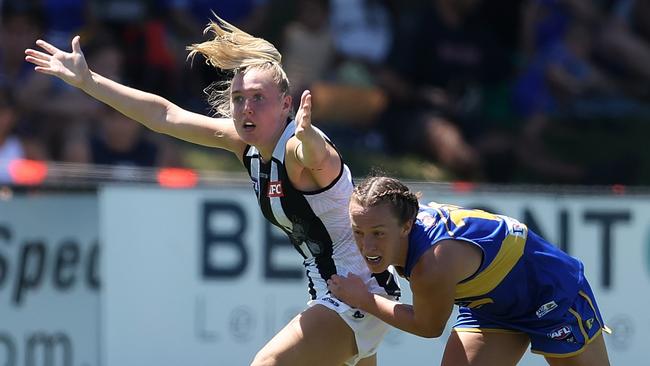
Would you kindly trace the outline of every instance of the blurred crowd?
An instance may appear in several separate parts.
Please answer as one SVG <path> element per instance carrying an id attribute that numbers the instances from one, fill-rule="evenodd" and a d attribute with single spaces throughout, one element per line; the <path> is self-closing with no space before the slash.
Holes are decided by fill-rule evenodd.
<path id="1" fill-rule="evenodd" d="M 155 134 L 55 78 L 35 72 L 24 60 L 24 53 L 39 37 L 67 51 L 73 36 L 80 33 L 84 52 L 91 70 L 127 85 L 164 96 L 184 108 L 200 113 L 211 113 L 203 89 L 224 77 L 200 59 L 187 60 L 186 46 L 206 38 L 201 32 L 214 13 L 251 34 L 265 38 L 280 49 L 296 102 L 304 89 L 311 89 L 314 100 L 314 124 L 327 132 L 342 150 L 351 154 L 379 154 L 416 156 L 443 168 L 451 179 L 501 183 L 520 182 L 576 184 L 650 184 L 643 175 L 642 145 L 632 146 L 638 139 L 638 129 L 629 127 L 650 117 L 650 0 L 138 0 L 0 0 L 0 159 L 25 158 L 73 162 L 138 166 L 182 166 L 188 164 L 183 143 Z M 596 128 L 604 138 L 591 137 Z"/>

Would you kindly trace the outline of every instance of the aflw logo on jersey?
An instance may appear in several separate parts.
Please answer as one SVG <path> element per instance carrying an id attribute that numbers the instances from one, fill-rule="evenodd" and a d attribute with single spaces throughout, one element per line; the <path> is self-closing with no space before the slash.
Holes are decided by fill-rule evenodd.
<path id="1" fill-rule="evenodd" d="M 282 182 L 280 181 L 270 181 L 268 185 L 268 189 L 267 196 L 270 197 L 282 197 L 284 196 L 282 186 Z"/>

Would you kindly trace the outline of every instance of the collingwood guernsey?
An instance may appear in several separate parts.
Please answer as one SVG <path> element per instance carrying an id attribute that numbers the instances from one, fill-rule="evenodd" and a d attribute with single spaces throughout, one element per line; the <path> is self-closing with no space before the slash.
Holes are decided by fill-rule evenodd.
<path id="1" fill-rule="evenodd" d="M 372 292 L 384 295 L 399 296 L 399 286 L 394 275 L 388 271 L 374 276 L 369 270 L 354 241 L 348 214 L 348 204 L 353 188 L 350 170 L 342 161 L 338 177 L 326 187 L 313 192 L 304 192 L 293 187 L 288 177 L 284 164 L 286 143 L 294 134 L 296 126 L 294 121 L 288 123 L 273 152 L 271 161 L 266 162 L 261 159 L 259 152 L 255 147 L 248 145 L 244 153 L 244 163 L 251 178 L 258 201 L 264 216 L 273 224 L 283 230 L 302 257 L 309 283 L 308 288 L 311 300 L 321 299 L 329 293 L 325 282 L 334 274 L 347 275 L 352 272 L 365 280 Z M 320 130 L 328 144 L 334 145 Z"/>

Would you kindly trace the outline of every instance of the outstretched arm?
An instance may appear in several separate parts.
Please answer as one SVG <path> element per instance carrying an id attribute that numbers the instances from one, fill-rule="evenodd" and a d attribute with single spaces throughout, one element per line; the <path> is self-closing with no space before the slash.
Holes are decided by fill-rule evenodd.
<path id="1" fill-rule="evenodd" d="M 324 187 L 331 183 L 339 174 L 341 167 L 341 159 L 335 148 L 326 142 L 325 138 L 314 128 L 311 122 L 311 111 L 312 107 L 310 90 L 307 90 L 303 92 L 299 109 L 296 115 L 296 123 L 295 138 L 290 139 L 287 145 L 288 158 L 309 171 L 312 178 L 318 183 L 319 187 Z"/>
<path id="2" fill-rule="evenodd" d="M 125 86 L 91 71 L 88 66 L 80 46 L 80 36 L 75 36 L 72 41 L 72 53 L 65 52 L 42 40 L 35 41 L 45 52 L 31 49 L 25 50 L 26 60 L 36 65 L 35 71 L 55 76 L 61 79 L 67 83 L 80 89 L 96 99 L 109 105 L 130 118 L 157 132 L 164 133 L 194 143 L 209 146 L 223 148 L 233 152 L 240 156 L 246 146 L 238 137 L 232 119 L 218 119 L 205 116 L 185 110 L 157 95 Z"/>

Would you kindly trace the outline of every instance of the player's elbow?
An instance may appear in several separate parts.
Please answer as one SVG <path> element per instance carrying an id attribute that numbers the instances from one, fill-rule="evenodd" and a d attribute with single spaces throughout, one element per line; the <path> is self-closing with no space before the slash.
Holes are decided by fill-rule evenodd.
<path id="1" fill-rule="evenodd" d="M 302 158 L 301 162 L 304 167 L 308 169 L 315 170 L 319 170 L 324 168 L 328 161 L 328 156 L 326 153 L 314 152 L 304 152 Z"/>

